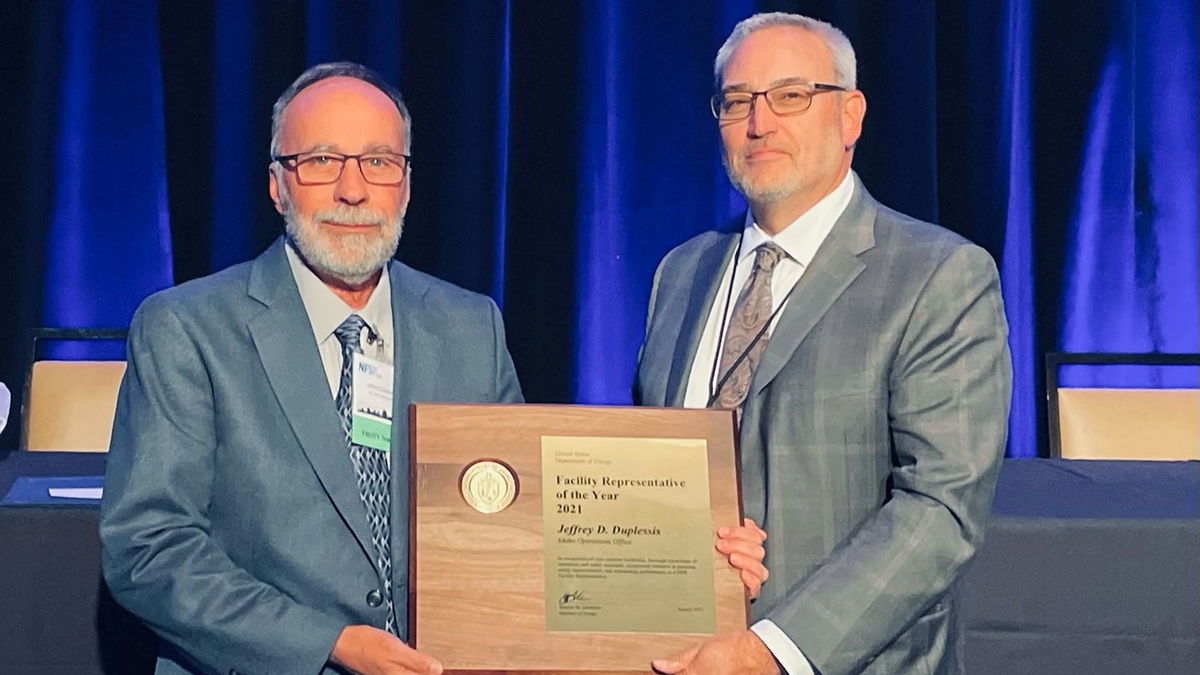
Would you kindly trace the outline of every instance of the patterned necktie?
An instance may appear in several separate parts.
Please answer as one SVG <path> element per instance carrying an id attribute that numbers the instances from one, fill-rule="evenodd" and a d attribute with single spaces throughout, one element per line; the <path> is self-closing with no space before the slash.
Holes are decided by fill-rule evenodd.
<path id="1" fill-rule="evenodd" d="M 355 444 L 351 442 L 352 388 L 353 383 L 352 372 L 353 354 L 361 351 L 359 344 L 361 332 L 366 323 L 360 316 L 352 313 L 334 332 L 342 346 L 342 363 L 338 393 L 336 400 L 355 473 L 361 499 L 366 507 L 378 569 L 384 580 L 384 592 L 387 608 L 386 630 L 396 635 L 396 622 L 392 597 L 390 537 L 390 469 L 384 452 Z"/>
<path id="2" fill-rule="evenodd" d="M 739 295 L 728 324 L 719 363 L 718 380 L 725 378 L 730 368 L 735 368 L 725 381 L 713 403 L 713 407 L 740 409 L 747 396 L 755 367 L 767 345 L 769 336 L 765 334 L 751 347 L 739 364 L 734 365 L 772 316 L 771 278 L 776 265 L 786 254 L 780 247 L 771 241 L 757 247 L 755 263 L 748 281 Z"/>

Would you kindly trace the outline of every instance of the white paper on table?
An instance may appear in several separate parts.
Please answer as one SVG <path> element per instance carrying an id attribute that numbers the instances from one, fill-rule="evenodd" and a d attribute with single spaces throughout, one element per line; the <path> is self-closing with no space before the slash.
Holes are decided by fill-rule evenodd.
<path id="1" fill-rule="evenodd" d="M 85 488 L 48 488 L 48 492 L 51 497 L 71 499 L 83 499 L 98 500 L 102 498 L 103 491 L 103 487 L 89 487 Z"/>

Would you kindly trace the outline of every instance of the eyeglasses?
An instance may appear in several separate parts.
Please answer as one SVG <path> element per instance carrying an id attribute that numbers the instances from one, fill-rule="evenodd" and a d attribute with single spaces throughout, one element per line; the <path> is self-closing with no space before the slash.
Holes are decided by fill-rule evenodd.
<path id="1" fill-rule="evenodd" d="M 353 155 L 319 151 L 276 156 L 271 158 L 287 169 L 295 171 L 298 182 L 303 185 L 316 185 L 331 184 L 340 180 L 346 162 L 351 159 L 356 160 L 363 179 L 370 184 L 398 186 L 404 182 L 411 164 L 411 155 L 378 152 Z"/>
<path id="2" fill-rule="evenodd" d="M 763 91 L 752 92 L 746 91 L 731 91 L 721 92 L 713 96 L 710 101 L 712 114 L 720 121 L 736 121 L 748 118 L 752 113 L 756 98 L 761 95 L 772 112 L 781 116 L 803 113 L 811 106 L 813 95 L 829 91 L 847 91 L 847 89 L 838 85 L 818 83 L 785 84 Z"/>

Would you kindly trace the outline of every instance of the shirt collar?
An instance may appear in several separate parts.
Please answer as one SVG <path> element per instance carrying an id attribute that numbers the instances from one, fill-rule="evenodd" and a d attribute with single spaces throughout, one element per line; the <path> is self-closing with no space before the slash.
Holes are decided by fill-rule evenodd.
<path id="1" fill-rule="evenodd" d="M 390 338 L 391 324 L 390 280 L 385 266 L 384 272 L 363 309 L 355 311 L 330 290 L 303 262 L 289 240 L 285 247 L 286 255 L 302 301 L 309 318 L 317 344 L 321 344 L 352 314 L 357 314 L 377 332 Z"/>
<path id="2" fill-rule="evenodd" d="M 854 191 L 854 171 L 849 171 L 836 188 L 773 237 L 760 228 L 754 220 L 752 211 L 747 210 L 741 245 L 741 262 L 754 253 L 756 248 L 765 242 L 772 241 L 785 251 L 790 259 L 807 268 L 817 250 L 848 205 Z"/>

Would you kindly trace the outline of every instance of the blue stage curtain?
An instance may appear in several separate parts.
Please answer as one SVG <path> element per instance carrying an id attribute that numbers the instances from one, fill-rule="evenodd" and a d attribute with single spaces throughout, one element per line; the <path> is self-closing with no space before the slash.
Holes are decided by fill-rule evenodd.
<path id="1" fill-rule="evenodd" d="M 63 60 L 54 147 L 46 149 L 54 155 L 53 200 L 44 267 L 45 292 L 41 324 L 58 327 L 126 326 L 137 305 L 150 293 L 173 284 L 166 187 L 163 115 L 156 22 L 156 3 L 150 0 L 100 3 L 70 0 L 62 16 Z M 67 346 L 58 354 L 94 354 L 84 345 Z"/>
<path id="2" fill-rule="evenodd" d="M 732 195 L 719 160 L 717 127 L 706 102 L 713 92 L 712 62 L 716 49 L 737 20 L 754 12 L 751 3 L 586 3 L 580 72 L 584 86 L 581 97 L 577 232 L 577 297 L 574 400 L 591 403 L 629 403 L 636 355 L 643 332 L 645 307 L 656 263 L 667 250 L 696 234 L 720 225 L 745 205 Z"/>
<path id="3" fill-rule="evenodd" d="M 1186 0 L 1164 0 L 1150 3 L 1124 3 L 1118 9 L 1086 124 L 1086 147 L 1076 193 L 1076 210 L 1071 221 L 1061 342 L 1067 352 L 1200 352 L 1200 163 L 1196 160 L 1200 141 L 1200 83 L 1198 79 L 1197 4 Z M 1062 381 L 1073 385 L 1197 387 L 1199 379 L 1194 368 L 1110 366 L 1063 368 Z"/>
<path id="4" fill-rule="evenodd" d="M 1000 135 L 1006 141 L 998 145 L 996 163 L 1007 175 L 1005 196 L 1004 238 L 1000 261 L 1003 294 L 1009 326 L 1009 339 L 1012 356 L 1014 389 L 1009 425 L 1008 456 L 1037 456 L 1038 401 L 1036 381 L 1038 351 L 1035 344 L 1034 255 L 1033 181 L 1030 135 L 1032 129 L 1030 87 L 1031 68 L 1030 9 L 1028 0 L 1009 0 L 1004 7 L 1004 20 L 999 23 L 1003 32 L 999 39 L 1004 46 L 1004 77 L 998 90 L 1002 98 L 1000 104 L 1002 124 Z"/>
<path id="5" fill-rule="evenodd" d="M 23 94 L 12 132 L 24 162 L 2 168 L 5 196 L 16 203 L 26 226 L 0 254 L 1 292 L 16 307 L 14 325 L 1 327 L 0 379 L 20 381 L 23 330 L 35 324 L 122 324 L 145 294 L 255 256 L 283 229 L 266 195 L 270 103 L 308 64 L 335 59 L 361 60 L 402 86 L 414 118 L 413 195 L 399 257 L 418 268 L 494 297 L 505 311 L 511 349 L 530 401 L 626 403 L 653 269 L 665 251 L 704 230 L 725 224 L 745 208 L 720 169 L 717 127 L 707 109 L 714 53 L 735 22 L 760 9 L 800 11 L 842 26 L 856 46 L 869 112 L 854 164 L 871 193 L 887 205 L 953 229 L 988 249 L 1000 265 L 1016 374 L 1009 452 L 1014 455 L 1045 453 L 1042 354 L 1062 350 L 1200 351 L 1198 233 L 1197 0 L 1037 3 L 1032 0 L 878 3 L 863 0 L 658 2 L 418 2 L 306 0 L 182 2 L 49 0 L 36 4 L 4 3 L 5 25 L 31 26 L 12 40 L 14 87 Z M 1122 376 L 1127 383 L 1195 384 L 1195 375 L 1143 371 Z"/>

